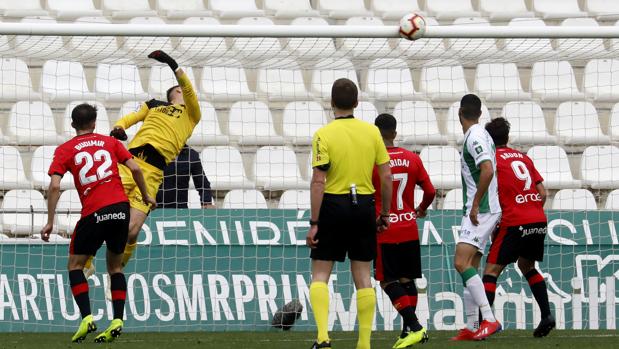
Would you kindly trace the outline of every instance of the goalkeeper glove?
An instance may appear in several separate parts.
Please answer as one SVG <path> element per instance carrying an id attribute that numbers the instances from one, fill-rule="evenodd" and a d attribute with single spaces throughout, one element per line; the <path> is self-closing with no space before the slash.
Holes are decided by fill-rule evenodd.
<path id="1" fill-rule="evenodd" d="M 111 136 L 121 141 L 126 141 L 128 137 L 125 131 L 122 127 L 117 126 L 110 132 L 110 136 Z"/>
<path id="2" fill-rule="evenodd" d="M 176 61 L 162 50 L 158 50 L 151 52 L 148 56 L 148 58 L 151 58 L 156 60 L 160 62 L 168 64 L 171 69 L 172 69 L 175 73 L 178 68 L 178 65 Z"/>

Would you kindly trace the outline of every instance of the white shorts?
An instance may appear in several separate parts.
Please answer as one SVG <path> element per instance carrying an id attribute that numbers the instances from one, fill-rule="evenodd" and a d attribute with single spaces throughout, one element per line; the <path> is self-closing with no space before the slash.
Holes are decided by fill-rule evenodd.
<path id="1" fill-rule="evenodd" d="M 463 217 L 461 225 L 460 234 L 457 243 L 466 243 L 474 246 L 478 248 L 479 252 L 483 254 L 487 243 L 499 222 L 502 213 L 484 213 L 482 214 L 478 214 L 478 219 L 479 225 L 475 226 L 471 221 L 468 215 Z"/>

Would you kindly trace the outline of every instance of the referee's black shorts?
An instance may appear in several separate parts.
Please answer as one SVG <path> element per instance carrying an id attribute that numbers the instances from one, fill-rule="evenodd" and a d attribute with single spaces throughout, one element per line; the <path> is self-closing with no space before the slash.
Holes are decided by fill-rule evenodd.
<path id="1" fill-rule="evenodd" d="M 371 261 L 375 260 L 377 237 L 375 202 L 374 195 L 357 195 L 358 204 L 353 205 L 350 196 L 346 194 L 342 195 L 324 194 L 323 200 L 320 211 L 318 230 L 316 237 L 318 241 L 317 247 L 311 250 L 311 259 L 343 262 L 347 254 L 350 260 L 363 261 Z"/>

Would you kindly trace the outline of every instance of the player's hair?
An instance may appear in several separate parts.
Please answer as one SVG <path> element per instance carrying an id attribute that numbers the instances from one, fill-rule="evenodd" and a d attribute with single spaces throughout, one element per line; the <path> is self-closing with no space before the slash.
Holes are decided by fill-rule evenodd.
<path id="1" fill-rule="evenodd" d="M 509 121 L 502 117 L 499 117 L 494 119 L 487 123 L 486 122 L 485 128 L 492 138 L 496 146 L 504 146 L 508 143 L 509 133 L 511 125 L 510 125 Z"/>
<path id="2" fill-rule="evenodd" d="M 72 127 L 78 130 L 82 130 L 89 129 L 94 121 L 96 121 L 97 115 L 97 107 L 93 105 L 87 103 L 83 103 L 76 106 L 72 111 L 71 117 L 72 119 Z"/>
<path id="3" fill-rule="evenodd" d="M 331 92 L 331 98 L 332 106 L 342 110 L 346 110 L 355 108 L 357 104 L 358 100 L 358 91 L 357 87 L 354 82 L 346 78 L 341 78 L 336 80 L 333 84 Z"/>
<path id="4" fill-rule="evenodd" d="M 181 85 L 175 85 L 171 87 L 166 91 L 166 95 L 167 101 L 169 104 L 171 101 L 171 94 L 175 88 L 179 87 Z"/>
<path id="5" fill-rule="evenodd" d="M 481 101 L 478 96 L 472 94 L 468 94 L 463 96 L 460 103 L 460 113 L 462 117 L 468 120 L 472 120 L 473 121 L 478 120 L 481 115 Z"/>
<path id="6" fill-rule="evenodd" d="M 377 126 L 380 131 L 383 138 L 394 139 L 396 134 L 397 122 L 395 117 L 390 114 L 386 113 L 382 113 L 376 117 L 374 124 Z"/>

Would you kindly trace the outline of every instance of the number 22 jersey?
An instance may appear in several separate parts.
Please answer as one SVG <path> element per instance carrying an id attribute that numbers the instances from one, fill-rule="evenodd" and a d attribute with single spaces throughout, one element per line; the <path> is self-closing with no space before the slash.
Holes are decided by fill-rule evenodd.
<path id="1" fill-rule="evenodd" d="M 62 176 L 69 171 L 73 176 L 75 185 L 79 195 L 82 206 L 81 216 L 85 217 L 104 207 L 117 203 L 128 201 L 118 171 L 118 163 L 124 163 L 133 157 L 120 142 L 114 138 L 94 133 L 89 133 L 77 136 L 57 147 L 47 175 L 51 176 L 55 174 Z"/>

